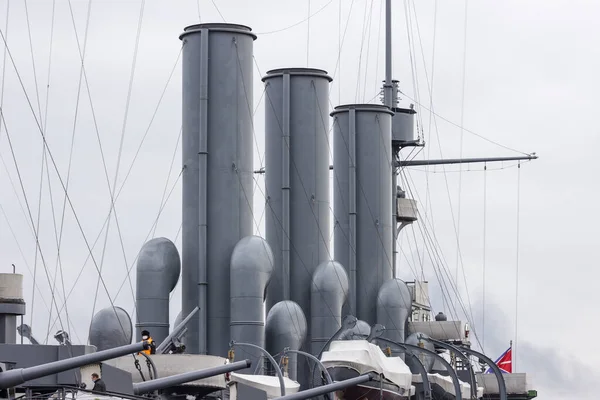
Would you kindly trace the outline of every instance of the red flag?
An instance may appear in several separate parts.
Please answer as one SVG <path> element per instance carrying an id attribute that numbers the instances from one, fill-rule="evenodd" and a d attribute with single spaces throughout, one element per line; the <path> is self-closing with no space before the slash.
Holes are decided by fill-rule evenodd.
<path id="1" fill-rule="evenodd" d="M 495 362 L 495 363 L 503 373 L 512 373 L 512 347 L 511 345 Z M 491 368 L 487 368 L 489 369 L 484 373 L 492 373 L 492 372 Z"/>

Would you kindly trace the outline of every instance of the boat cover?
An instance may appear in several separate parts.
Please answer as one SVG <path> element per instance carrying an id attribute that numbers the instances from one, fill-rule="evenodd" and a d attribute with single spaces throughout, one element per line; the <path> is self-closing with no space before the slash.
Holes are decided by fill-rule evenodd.
<path id="1" fill-rule="evenodd" d="M 384 377 L 399 387 L 411 391 L 412 374 L 409 368 L 400 357 L 387 357 L 378 346 L 371 343 L 365 340 L 343 340 L 341 341 L 333 341 L 330 345 L 328 351 L 324 352 L 321 358 L 322 362 L 326 368 L 341 367 L 351 368 L 357 371 L 360 375 L 368 373 L 375 373 Z"/>
<path id="2" fill-rule="evenodd" d="M 281 392 L 279 378 L 276 376 L 241 374 L 233 372 L 231 374 L 231 382 L 239 383 L 264 391 L 267 395 L 267 399 L 273 399 L 281 397 Z M 300 388 L 300 384 L 284 376 L 284 382 L 286 394 L 290 394 L 298 392 Z"/>

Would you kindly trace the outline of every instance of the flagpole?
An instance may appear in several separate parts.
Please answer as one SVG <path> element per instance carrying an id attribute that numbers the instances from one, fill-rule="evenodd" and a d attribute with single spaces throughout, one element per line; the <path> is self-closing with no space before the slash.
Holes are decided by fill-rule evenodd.
<path id="1" fill-rule="evenodd" d="M 516 371 L 515 364 L 516 356 L 515 358 L 515 353 L 513 347 L 513 340 L 510 340 L 510 347 L 512 355 L 511 358 L 511 367 L 512 373 L 515 373 Z"/>

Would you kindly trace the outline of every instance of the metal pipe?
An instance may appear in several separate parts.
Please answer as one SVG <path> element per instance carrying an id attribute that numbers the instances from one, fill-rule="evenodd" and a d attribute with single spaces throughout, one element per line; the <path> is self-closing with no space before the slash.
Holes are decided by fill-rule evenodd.
<path id="1" fill-rule="evenodd" d="M 133 384 L 133 391 L 135 395 L 139 395 L 185 383 L 194 381 L 246 368 L 251 366 L 251 360 L 246 360 L 210 368 L 188 372 L 171 376 Z"/>
<path id="2" fill-rule="evenodd" d="M 278 400 L 304 400 L 314 398 L 318 396 L 344 389 L 354 386 L 358 384 L 367 382 L 373 380 L 373 377 L 370 375 L 360 375 L 360 376 L 342 381 L 327 385 L 299 392 L 281 397 L 275 399 Z"/>
<path id="3" fill-rule="evenodd" d="M 414 351 L 422 353 L 427 354 L 434 357 L 442 363 L 446 368 L 453 382 L 454 387 L 455 391 L 455 400 L 462 400 L 462 394 L 460 386 L 460 382 L 455 370 L 452 367 L 449 362 L 442 357 L 438 354 L 434 352 L 427 349 L 412 345 L 404 343 L 399 343 L 389 339 L 381 337 L 380 336 L 377 340 L 391 344 L 397 346 L 402 349 L 407 350 Z"/>
<path id="4" fill-rule="evenodd" d="M 146 358 L 147 362 L 149 363 L 152 368 L 153 374 L 154 374 L 152 379 L 157 379 L 159 378 L 158 371 L 156 365 L 152 359 L 149 355 L 143 352 L 141 352 L 137 355 L 140 355 Z"/>
<path id="5" fill-rule="evenodd" d="M 446 159 L 420 160 L 408 160 L 395 162 L 396 167 L 439 165 L 459 164 L 468 163 L 477 163 L 498 162 L 507 161 L 530 160 L 538 159 L 538 156 L 534 154 L 525 156 L 505 157 L 474 158 Z"/>
<path id="6" fill-rule="evenodd" d="M 395 165 L 392 168 L 392 223 L 393 231 L 392 229 L 393 240 L 392 263 L 392 278 L 396 279 L 397 275 L 397 252 L 398 254 L 397 245 L 397 240 L 399 232 L 398 226 L 397 215 L 398 211 L 397 202 L 397 179 L 398 181 L 397 171 Z M 398 157 L 398 152 L 399 150 L 394 147 L 392 149 L 392 153 L 395 163 Z"/>
<path id="7" fill-rule="evenodd" d="M 291 300 L 290 289 L 290 73 L 284 73 L 283 76 L 282 132 L 282 227 L 282 278 L 283 300 Z"/>
<path id="8" fill-rule="evenodd" d="M 94 353 L 69 358 L 57 361 L 26 368 L 21 368 L 0 372 L 0 389 L 7 389 L 24 383 L 31 380 L 81 367 L 87 365 L 111 359 L 138 352 L 148 348 L 148 342 L 145 341 L 123 346 Z"/>
<path id="9" fill-rule="evenodd" d="M 322 357 L 323 353 L 329 347 L 330 343 L 336 339 L 340 336 L 342 332 L 351 329 L 355 327 L 358 321 L 358 319 L 352 315 L 347 315 L 344 319 L 341 326 L 336 333 L 334 333 L 324 345 L 317 357 L 319 359 Z"/>
<path id="10" fill-rule="evenodd" d="M 163 354 L 167 350 L 172 339 L 179 336 L 179 334 L 187 327 L 185 327 L 190 320 L 198 311 L 200 307 L 196 307 L 192 312 L 188 314 L 184 320 L 173 329 L 173 330 L 165 339 L 156 349 L 156 353 Z"/>
<path id="11" fill-rule="evenodd" d="M 392 23 L 391 12 L 392 8 L 391 6 L 392 0 L 386 0 L 386 49 L 385 53 L 386 61 L 385 73 L 384 96 L 384 105 L 391 108 L 393 107 L 392 90 L 393 92 L 392 83 Z"/>
<path id="12" fill-rule="evenodd" d="M 319 359 L 313 355 L 309 353 L 298 350 L 294 350 L 288 348 L 284 349 L 284 356 L 285 354 L 286 353 L 294 353 L 302 355 L 314 361 L 319 367 L 322 371 L 325 376 L 328 385 L 329 384 L 333 383 L 333 382 L 329 373 L 326 368 Z"/>
<path id="13" fill-rule="evenodd" d="M 496 363 L 484 354 L 476 351 L 469 348 L 461 348 L 461 350 L 470 355 L 476 356 L 485 361 L 490 367 L 494 373 L 497 379 L 499 388 L 499 394 L 500 400 L 508 400 L 505 382 L 502 372 Z"/>
<path id="14" fill-rule="evenodd" d="M 282 372 L 278 364 L 271 355 L 270 353 L 263 348 L 249 343 L 243 343 L 233 341 L 229 342 L 231 347 L 238 346 L 244 346 L 254 348 L 260 350 L 269 360 L 274 368 L 279 379 L 281 394 L 283 396 L 285 396 L 285 385 Z"/>
<path id="15" fill-rule="evenodd" d="M 356 114 L 354 109 L 350 109 L 349 112 L 349 163 L 349 197 L 348 201 L 349 221 L 349 232 L 350 242 L 348 260 L 349 258 L 349 304 L 351 313 L 357 313 L 356 294 L 357 287 L 356 266 L 356 187 Z"/>
<path id="16" fill-rule="evenodd" d="M 200 74 L 199 78 L 200 84 L 199 113 L 199 142 L 198 157 L 199 171 L 198 178 L 199 190 L 198 197 L 199 201 L 198 222 L 198 238 L 199 242 L 198 253 L 198 301 L 197 305 L 199 309 L 198 322 L 198 354 L 207 354 L 207 334 L 208 318 L 207 309 L 208 263 L 207 259 L 208 255 L 207 237 L 208 191 L 208 107 L 209 29 L 200 29 Z M 196 329 L 191 329 L 192 336 Z"/>
<path id="17" fill-rule="evenodd" d="M 457 346 L 451 345 L 447 343 L 426 337 L 421 335 L 418 340 L 423 340 L 428 341 L 440 347 L 444 348 L 453 353 L 464 361 L 467 366 L 470 375 L 471 397 L 476 399 L 477 389 L 477 383 L 473 368 L 471 363 L 469 357 L 464 354 Z"/>

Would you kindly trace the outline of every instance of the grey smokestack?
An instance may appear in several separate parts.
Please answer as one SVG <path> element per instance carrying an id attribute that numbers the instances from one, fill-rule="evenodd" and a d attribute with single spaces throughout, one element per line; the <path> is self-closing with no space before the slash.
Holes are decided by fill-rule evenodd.
<path id="1" fill-rule="evenodd" d="M 306 341 L 307 325 L 306 319 L 299 305 L 291 301 L 283 301 L 274 305 L 268 313 L 265 327 L 267 350 L 278 362 L 278 355 L 287 347 L 293 350 L 299 350 L 301 345 Z M 294 380 L 297 380 L 297 354 L 290 352 L 288 365 L 289 377 Z"/>
<path id="2" fill-rule="evenodd" d="M 263 238 L 256 236 L 249 236 L 240 240 L 233 250 L 231 257 L 231 272 L 230 279 L 231 301 L 230 305 L 231 309 L 230 338 L 238 342 L 250 343 L 265 348 L 265 340 L 264 313 L 263 306 L 265 292 L 273 270 L 273 254 L 268 244 Z M 256 349 L 244 349 L 244 357 L 250 356 L 253 368 L 257 366 L 262 354 Z"/>
<path id="3" fill-rule="evenodd" d="M 183 221 L 182 234 L 183 258 L 182 313 L 186 316 L 198 305 L 199 311 L 189 323 L 186 338 L 187 352 L 225 356 L 228 349 L 229 337 L 230 309 L 229 286 L 230 271 L 229 262 L 234 247 L 241 238 L 252 234 L 253 132 L 252 114 L 253 110 L 253 41 L 257 38 L 246 25 L 224 24 L 201 24 L 188 27 L 180 37 L 183 41 L 183 135 L 182 144 L 183 166 Z"/>
<path id="4" fill-rule="evenodd" d="M 367 104 L 338 106 L 331 114 L 334 118 L 334 213 L 336 218 L 335 245 L 335 259 L 347 268 L 350 282 L 350 298 L 343 314 L 353 314 L 371 325 L 375 324 L 378 292 L 383 283 L 392 278 L 392 185 L 391 118 L 393 114 L 386 106 Z"/>
<path id="5" fill-rule="evenodd" d="M 285 68 L 268 71 L 263 80 L 266 88 L 265 105 L 265 138 L 266 142 L 265 165 L 266 192 L 269 197 L 266 216 L 266 237 L 274 252 L 275 259 L 274 284 L 269 286 L 267 294 L 267 311 L 281 300 L 292 300 L 300 306 L 308 321 L 308 337 L 301 347 L 303 351 L 310 352 L 310 334 L 311 308 L 310 287 L 314 271 L 320 263 L 332 259 L 329 251 L 330 227 L 329 156 L 329 84 L 332 80 L 324 70 L 306 68 Z M 299 381 L 305 388 L 309 371 L 309 361 L 301 357 L 299 364 Z"/>
<path id="6" fill-rule="evenodd" d="M 404 343 L 406 336 L 405 329 L 407 322 L 412 310 L 412 296 L 406 284 L 401 279 L 391 279 L 381 286 L 377 300 L 377 323 L 385 326 L 385 337 L 389 339 L 400 343 Z"/>
<path id="7" fill-rule="evenodd" d="M 334 261 L 327 261 L 320 264 L 314 274 L 311 289 L 311 328 L 312 354 L 319 354 L 325 344 L 334 333 L 341 327 L 342 313 L 342 308 L 347 298 L 348 292 L 348 277 L 342 265 Z"/>
<path id="8" fill-rule="evenodd" d="M 137 272 L 136 279 L 136 307 L 137 311 L 136 340 L 141 341 L 141 330 L 148 330 L 155 341 L 160 344 L 169 334 L 169 295 L 177 283 L 181 270 L 180 256 L 176 247 L 168 238 L 154 238 L 144 244 L 139 255 L 136 268 Z"/>
<path id="9" fill-rule="evenodd" d="M 122 307 L 107 307 L 97 312 L 93 317 L 90 329 L 90 334 L 89 343 L 97 347 L 97 351 L 101 351 L 126 345 L 131 343 L 133 334 L 132 322 L 128 313 Z"/>

